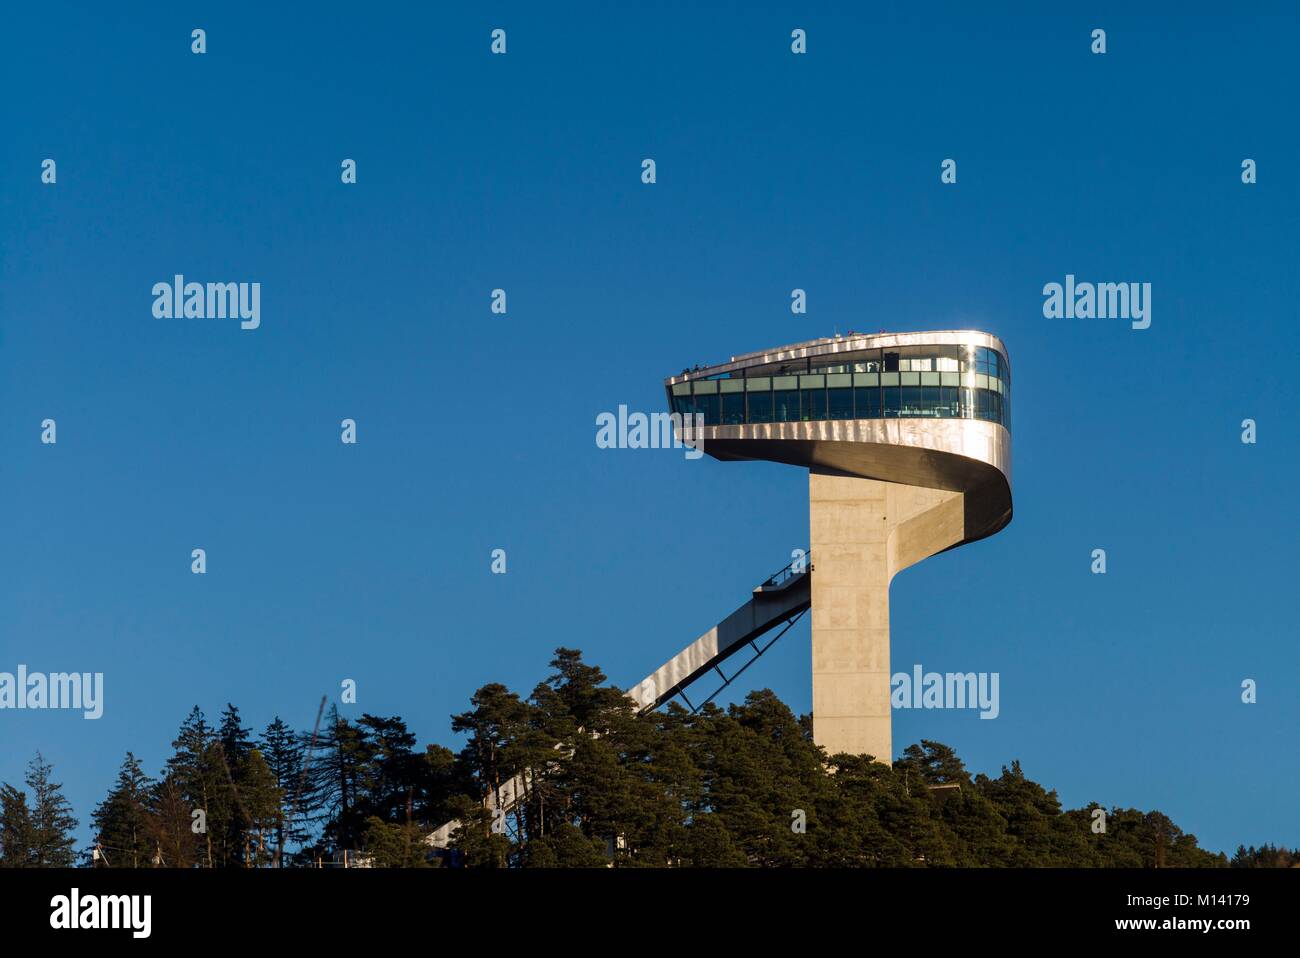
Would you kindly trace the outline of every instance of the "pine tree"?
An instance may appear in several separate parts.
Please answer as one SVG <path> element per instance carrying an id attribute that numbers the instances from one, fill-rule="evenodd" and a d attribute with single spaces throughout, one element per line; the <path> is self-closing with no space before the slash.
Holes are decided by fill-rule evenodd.
<path id="1" fill-rule="evenodd" d="M 294 812 L 295 800 L 302 785 L 303 760 L 306 746 L 300 737 L 277 716 L 266 728 L 259 743 L 259 748 L 282 796 L 281 813 L 277 821 L 273 838 L 274 846 L 278 849 L 287 842 L 301 843 L 306 840 L 309 831 L 300 820 L 289 823 L 286 835 L 286 823 Z"/>
<path id="2" fill-rule="evenodd" d="M 43 867 L 72 867 L 76 861 L 74 832 L 79 822 L 71 813 L 71 805 L 61 791 L 62 785 L 51 781 L 52 766 L 38 752 L 27 768 L 26 783 L 32 795 L 31 809 L 33 864 Z"/>
<path id="3" fill-rule="evenodd" d="M 413 822 L 398 824 L 386 823 L 376 816 L 371 816 L 367 821 L 363 839 L 363 847 L 366 853 L 371 856 L 375 867 L 421 868 L 430 866 L 426 856 L 427 847 L 422 829 Z"/>
<path id="4" fill-rule="evenodd" d="M 153 848 L 150 863 L 157 866 L 176 868 L 189 868 L 206 861 L 207 849 L 207 835 L 193 832 L 193 808 L 185 796 L 183 787 L 175 774 L 168 774 L 152 788 L 149 797 L 149 816 L 148 821 Z"/>
<path id="5" fill-rule="evenodd" d="M 133 754 L 128 752 L 119 773 L 116 785 L 92 814 L 97 843 L 103 850 L 102 864 L 114 867 L 147 867 L 153 860 L 155 849 L 149 822 L 149 806 L 152 783 Z"/>
<path id="6" fill-rule="evenodd" d="M 456 799 L 473 793 L 473 781 L 468 771 L 451 750 L 437 744 L 429 744 L 421 758 L 423 762 L 417 776 L 422 785 L 415 793 L 414 812 L 416 819 L 436 826 L 455 818 L 454 803 Z"/>
<path id="7" fill-rule="evenodd" d="M 261 867 L 270 863 L 274 854 L 273 837 L 278 834 L 283 820 L 283 794 L 260 751 L 252 748 L 242 763 L 237 783 L 242 805 L 248 816 L 248 826 L 244 833 L 243 862 L 250 867 Z"/>
<path id="8" fill-rule="evenodd" d="M 469 732 L 469 739 L 461 754 L 474 773 L 484 794 L 495 792 L 519 770 L 511 764 L 505 750 L 526 728 L 529 708 L 517 695 L 499 683 L 492 683 L 477 690 L 471 698 L 472 710 L 452 716 L 452 732 Z"/>
<path id="9" fill-rule="evenodd" d="M 1065 811 L 1055 793 L 1032 781 L 1015 761 L 997 778 L 969 774 L 953 749 L 932 740 L 910 746 L 892 767 L 857 755 L 827 756 L 813 741 L 810 715 L 797 718 L 768 690 L 752 692 L 743 703 L 688 712 L 675 704 L 649 715 L 637 715 L 629 700 L 575 650 L 560 648 L 551 664 L 555 671 L 524 700 L 501 684 L 485 685 L 473 695 L 469 711 L 452 716 L 452 729 L 469 735 L 459 754 L 434 744 L 417 753 L 415 737 L 401 718 L 365 714 L 352 723 L 331 709 L 318 738 L 295 733 L 277 717 L 253 746 L 233 704 L 214 730 L 196 706 L 180 727 L 161 781 L 152 782 L 129 751 L 114 784 L 91 817 L 111 867 L 268 866 L 283 841 L 299 842 L 299 861 L 339 850 L 364 851 L 381 867 L 422 867 L 429 863 L 428 829 L 454 818 L 461 822 L 442 861 L 474 867 L 935 867 L 1217 867 L 1229 865 L 1227 856 L 1211 854 L 1161 812 L 1109 808 L 1104 831 L 1093 832 L 1095 803 Z M 26 774 L 27 791 L 0 786 L 0 867 L 71 866 L 76 819 L 39 753 Z M 518 773 L 526 780 L 503 833 L 481 800 Z M 1294 867 L 1300 852 L 1267 845 L 1237 849 L 1235 867 Z M 206 816 L 206 831 L 192 827 Z"/>
<path id="10" fill-rule="evenodd" d="M 357 723 L 364 745 L 365 764 L 359 769 L 358 814 L 368 818 L 373 815 L 388 823 L 402 822 L 407 816 L 407 806 L 413 799 L 415 788 L 421 785 L 423 764 L 413 750 L 416 740 L 400 717 L 386 718 L 364 713 Z"/>
<path id="11" fill-rule="evenodd" d="M 228 841 L 231 820 L 235 811 L 224 754 L 220 743 L 200 708 L 196 705 L 182 725 L 172 746 L 176 753 L 167 761 L 167 775 L 173 778 L 190 810 L 203 812 L 204 829 L 199 836 L 203 849 L 202 862 L 209 868 L 227 864 L 230 860 Z"/>
<path id="12" fill-rule="evenodd" d="M 1300 849 L 1288 849 L 1284 846 L 1277 846 L 1270 843 L 1257 848 L 1253 846 L 1247 847 L 1239 845 L 1230 863 L 1231 867 L 1238 868 L 1285 868 L 1300 867 Z"/>
<path id="13" fill-rule="evenodd" d="M 338 753 L 338 738 L 340 725 L 347 722 L 339 716 L 336 704 L 331 704 L 320 723 L 317 735 L 305 731 L 300 734 L 299 740 L 302 750 L 303 771 L 294 795 L 297 805 L 292 827 L 299 829 L 306 834 L 317 833 L 317 841 L 311 846 L 304 845 L 299 856 L 305 860 L 312 860 L 329 852 L 323 831 L 339 813 L 342 804 L 341 771 Z"/>
<path id="14" fill-rule="evenodd" d="M 238 708 L 229 702 L 222 714 L 221 724 L 217 732 L 217 739 L 221 744 L 227 761 L 233 770 L 241 763 L 254 746 L 249 736 L 251 730 L 242 726 Z"/>
<path id="15" fill-rule="evenodd" d="M 6 783 L 0 786 L 0 867 L 13 868 L 35 866 L 35 843 L 34 828 L 25 793 Z"/>
<path id="16" fill-rule="evenodd" d="M 360 848 L 366 826 L 364 802 L 374 784 L 374 749 L 364 729 L 339 716 L 336 707 L 331 706 L 309 765 L 307 794 L 310 798 L 309 805 L 318 820 L 323 821 L 321 840 L 322 847 L 337 850 Z"/>

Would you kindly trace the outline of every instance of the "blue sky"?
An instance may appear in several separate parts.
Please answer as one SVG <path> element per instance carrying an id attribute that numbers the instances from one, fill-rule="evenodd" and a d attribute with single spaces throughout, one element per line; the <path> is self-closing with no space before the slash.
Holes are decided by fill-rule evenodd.
<path id="1" fill-rule="evenodd" d="M 530 691 L 557 645 L 577 646 L 621 684 L 633 684 L 739 604 L 808 537 L 806 473 L 784 465 L 687 461 L 680 451 L 597 449 L 594 417 L 607 409 L 663 409 L 662 379 L 688 365 L 845 330 L 984 328 L 1007 342 L 1013 371 L 1015 519 L 1003 533 L 903 572 L 890 597 L 894 667 L 1001 672 L 1001 713 L 896 712 L 896 749 L 925 736 L 954 745 L 973 770 L 995 773 L 1014 758 L 1073 807 L 1092 801 L 1164 810 L 1212 850 L 1268 841 L 1300 845 L 1295 734 L 1300 722 L 1294 587 L 1297 321 L 1296 223 L 1295 18 L 1280 6 L 1226 16 L 1179 4 L 1138 16 L 1122 5 L 1031 6 L 754 4 L 420 9 L 384 4 L 299 9 L 243 4 L 152 4 L 142 13 L 60 3 L 12 10 L 0 46 L 4 96 L 0 184 L 0 669 L 104 671 L 105 717 L 53 712 L 0 712 L 0 780 L 16 782 L 36 748 L 52 761 L 84 825 L 131 748 L 156 772 L 180 721 L 196 702 L 214 719 L 229 700 L 259 729 L 275 715 L 309 728 L 319 698 L 356 679 L 359 712 L 403 715 L 422 740 L 453 744 L 447 721 L 488 680 Z M 262 324 L 153 318 L 151 286 L 179 272 L 196 281 L 260 281 Z M 1042 317 L 1042 286 L 1065 278 L 1152 283 L 1152 324 Z M 745 675 L 803 712 L 811 708 L 807 626 L 799 627 Z M 488 53 L 492 28 L 507 29 L 508 55 Z M 357 419 L 359 443 L 339 443 L 339 421 Z M 808 290 L 808 315 L 790 313 L 792 288 Z M 1092 549 L 1107 549 L 1108 574 L 1089 574 Z M 507 549 L 509 573 L 489 573 L 492 549 Z M 58 420 L 58 445 L 39 443 L 44 418 Z M 808 30 L 808 54 L 790 54 L 793 28 Z M 1107 29 L 1107 54 L 1089 53 L 1092 28 Z M 1240 703 L 1242 679 L 1259 681 L 1258 704 Z M 958 184 L 940 184 L 940 162 L 957 159 Z M 194 547 L 207 549 L 208 574 L 189 573 Z M 1258 444 L 1239 441 L 1244 417 L 1258 420 Z M 207 54 L 190 53 L 192 28 L 207 29 Z M 342 159 L 358 161 L 358 183 L 340 184 Z M 488 310 L 495 287 L 508 291 L 508 314 Z M 639 182 L 644 157 L 656 159 L 658 183 Z M 1240 182 L 1245 157 L 1258 161 L 1258 184 Z M 39 182 L 44 158 L 57 160 L 57 184 Z"/>

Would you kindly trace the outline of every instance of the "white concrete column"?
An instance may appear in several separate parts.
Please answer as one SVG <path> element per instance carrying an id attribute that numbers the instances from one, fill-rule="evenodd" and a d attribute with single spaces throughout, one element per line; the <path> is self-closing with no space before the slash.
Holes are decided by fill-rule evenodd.
<path id="1" fill-rule="evenodd" d="M 877 761 L 892 762 L 890 701 L 889 585 L 895 572 L 961 541 L 964 536 L 963 494 L 824 472 L 810 471 L 810 543 L 812 566 L 812 655 L 814 739 L 829 753 L 871 754 Z"/>

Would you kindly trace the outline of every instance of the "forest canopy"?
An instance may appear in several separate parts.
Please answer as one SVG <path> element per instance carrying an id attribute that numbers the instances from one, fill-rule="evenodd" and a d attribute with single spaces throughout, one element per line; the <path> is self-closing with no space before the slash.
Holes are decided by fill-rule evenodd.
<path id="1" fill-rule="evenodd" d="M 337 865 L 389 867 L 1123 867 L 1293 866 L 1300 854 L 1270 845 L 1239 849 L 1234 858 L 1208 852 L 1163 813 L 1092 803 L 1070 810 L 1012 760 L 996 777 L 970 773 L 951 747 L 927 739 L 908 747 L 892 766 L 854 755 L 827 756 L 812 740 L 810 716 L 797 717 L 770 690 L 752 691 L 742 703 L 690 712 L 676 704 L 638 717 L 630 700 L 574 649 L 556 649 L 551 675 L 524 697 L 499 684 L 483 685 L 449 727 L 464 738 L 458 750 L 432 744 L 417 750 L 417 738 L 398 716 L 344 717 L 332 706 L 313 730 L 296 730 L 277 717 L 258 734 L 245 727 L 237 707 L 228 704 L 214 726 L 197 706 L 181 723 L 165 765 L 152 777 L 129 751 L 111 788 L 91 814 L 96 840 L 76 860 L 72 833 L 78 824 L 42 756 L 33 761 L 24 790 L 5 784 L 0 791 L 0 866 L 56 866 L 209 868 Z M 523 773 L 522 800 L 494 816 L 483 799 Z M 445 849 L 430 844 L 435 829 L 458 820 Z"/>

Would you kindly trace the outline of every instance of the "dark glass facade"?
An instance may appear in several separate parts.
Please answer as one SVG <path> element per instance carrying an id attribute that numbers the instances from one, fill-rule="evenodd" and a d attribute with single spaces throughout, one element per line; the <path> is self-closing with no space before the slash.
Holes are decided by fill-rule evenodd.
<path id="1" fill-rule="evenodd" d="M 906 418 L 967 418 L 996 422 L 1010 428 L 1010 370 L 1006 358 L 995 349 L 963 345 L 921 345 L 874 349 L 754 366 L 669 386 L 672 411 L 684 414 L 702 413 L 706 425 L 849 419 Z"/>

